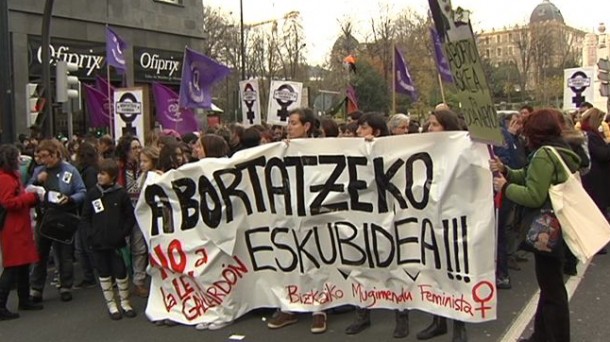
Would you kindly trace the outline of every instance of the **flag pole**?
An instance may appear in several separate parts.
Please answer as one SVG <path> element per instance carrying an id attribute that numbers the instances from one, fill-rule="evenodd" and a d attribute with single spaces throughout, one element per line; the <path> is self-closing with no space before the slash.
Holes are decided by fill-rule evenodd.
<path id="1" fill-rule="evenodd" d="M 437 76 L 441 93 L 442 98 L 442 102 L 446 104 L 447 104 L 445 96 L 444 88 L 442 80 L 440 73 L 437 73 Z"/>
<path id="2" fill-rule="evenodd" d="M 109 62 L 107 56 L 106 59 L 106 66 L 107 88 L 108 109 L 109 121 L 109 132 L 110 136 L 114 139 L 114 133 L 113 129 L 114 123 L 114 110 L 112 101 L 111 96 L 111 88 L 110 71 L 110 67 Z M 108 24 L 106 24 L 106 30 L 108 30 Z M 108 57 L 108 51 L 107 53 L 106 51 L 107 55 Z"/>
<path id="3" fill-rule="evenodd" d="M 396 61 L 395 59 L 396 55 L 396 46 L 394 42 L 392 44 L 393 49 L 392 54 L 392 83 L 391 87 L 392 95 L 392 111 L 391 115 L 396 113 Z"/>
<path id="4" fill-rule="evenodd" d="M 113 129 L 114 119 L 114 110 L 111 95 L 110 71 L 110 67 L 108 63 L 107 62 L 106 70 L 107 82 L 108 82 L 107 89 L 107 93 L 109 116 L 109 133 L 114 140 L 114 133 Z"/>

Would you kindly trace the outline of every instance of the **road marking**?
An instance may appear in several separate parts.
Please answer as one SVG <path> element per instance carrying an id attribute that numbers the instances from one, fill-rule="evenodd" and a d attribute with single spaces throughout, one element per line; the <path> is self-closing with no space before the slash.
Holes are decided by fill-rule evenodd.
<path id="1" fill-rule="evenodd" d="M 518 341 L 521 337 L 523 333 L 527 328 L 535 313 L 538 301 L 540 291 L 538 290 L 531 298 L 521 313 L 514 319 L 512 323 L 499 340 L 499 341 L 506 342 Z M 583 278 L 590 263 L 590 260 L 585 264 L 578 263 L 577 270 L 578 276 L 570 276 L 565 284 L 568 296 L 568 300 L 569 302 Z"/>

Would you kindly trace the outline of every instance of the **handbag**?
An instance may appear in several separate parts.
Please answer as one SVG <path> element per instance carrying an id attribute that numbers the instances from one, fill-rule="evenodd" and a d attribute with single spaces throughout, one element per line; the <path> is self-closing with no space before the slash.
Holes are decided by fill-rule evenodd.
<path id="1" fill-rule="evenodd" d="M 529 213 L 529 219 L 525 219 L 529 224 L 525 239 L 525 243 L 529 250 L 536 253 L 558 256 L 563 255 L 562 250 L 562 227 L 551 206 L 551 202 L 547 199 L 544 205 L 540 208 Z"/>
<path id="2" fill-rule="evenodd" d="M 65 244 L 72 244 L 74 237 L 79 225 L 80 219 L 78 215 L 69 211 L 63 210 L 54 207 L 50 207 L 43 213 L 40 225 L 39 234 L 45 238 Z"/>
<path id="3" fill-rule="evenodd" d="M 610 241 L 610 225 L 601 211 L 600 211 L 586 191 L 577 177 L 572 173 L 558 153 L 554 148 L 548 148 L 554 153 L 568 175 L 568 179 L 563 183 L 551 186 L 549 190 L 549 196 L 556 216 L 561 224 L 564 239 L 567 245 L 575 256 L 584 263 L 591 258 Z"/>

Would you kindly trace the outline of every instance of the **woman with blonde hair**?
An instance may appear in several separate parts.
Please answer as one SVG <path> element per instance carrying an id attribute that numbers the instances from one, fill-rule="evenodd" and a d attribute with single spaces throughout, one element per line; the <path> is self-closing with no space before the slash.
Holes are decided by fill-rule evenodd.
<path id="1" fill-rule="evenodd" d="M 610 190 L 608 186 L 607 178 L 610 173 L 610 147 L 604 139 L 603 131 L 601 128 L 605 113 L 596 108 L 591 108 L 585 111 L 581 119 L 581 128 L 587 137 L 591 166 L 590 171 L 582 177 L 582 183 L 587 192 L 601 211 L 605 214 L 607 209 L 610 205 Z M 606 247 L 600 251 L 601 255 L 606 253 Z"/>

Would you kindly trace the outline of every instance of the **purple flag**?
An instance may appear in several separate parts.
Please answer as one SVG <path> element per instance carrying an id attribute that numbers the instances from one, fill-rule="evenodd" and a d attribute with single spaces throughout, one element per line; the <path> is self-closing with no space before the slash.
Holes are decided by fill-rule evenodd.
<path id="1" fill-rule="evenodd" d="M 395 62 L 394 79 L 395 81 L 394 88 L 397 92 L 409 95 L 413 101 L 417 101 L 418 95 L 413 84 L 411 76 L 409 72 L 405 61 L 401 52 L 395 46 Z"/>
<path id="2" fill-rule="evenodd" d="M 126 42 L 117 35 L 113 30 L 106 26 L 106 60 L 109 66 L 113 66 L 118 71 L 122 73 L 126 71 L 127 66 L 125 57 L 124 53 L 127 48 Z"/>
<path id="3" fill-rule="evenodd" d="M 358 110 L 358 101 L 355 89 L 352 85 L 348 85 L 347 90 L 346 88 L 347 108 L 347 114 Z"/>
<path id="4" fill-rule="evenodd" d="M 83 87 L 85 95 L 87 108 L 89 112 L 90 116 L 91 126 L 96 128 L 103 127 L 109 127 L 110 123 L 110 111 L 111 103 L 109 103 L 107 95 L 99 91 L 95 88 L 89 85 L 83 84 Z"/>
<path id="5" fill-rule="evenodd" d="M 154 82 L 152 86 L 152 90 L 155 102 L 156 110 L 156 119 L 164 129 L 171 129 L 176 131 L 182 135 L 182 134 L 194 132 L 199 130 L 198 120 L 192 110 L 180 107 L 178 103 L 178 95 L 174 91 L 160 83 Z"/>
<path id="6" fill-rule="evenodd" d="M 432 40 L 434 47 L 435 57 L 437 69 L 440 76 L 442 80 L 449 83 L 453 83 L 453 78 L 448 61 L 443 52 L 442 45 L 440 39 L 436 30 L 434 27 L 430 27 L 430 31 Z"/>
<path id="7" fill-rule="evenodd" d="M 109 94 L 112 99 L 114 92 L 114 88 L 104 77 L 97 75 L 95 77 L 95 88 L 106 96 Z"/>
<path id="8" fill-rule="evenodd" d="M 182 78 L 180 88 L 179 104 L 181 108 L 199 108 L 210 109 L 212 102 L 212 87 L 215 83 L 224 79 L 230 72 L 229 68 L 204 55 L 185 47 L 184 59 L 182 69 Z"/>

